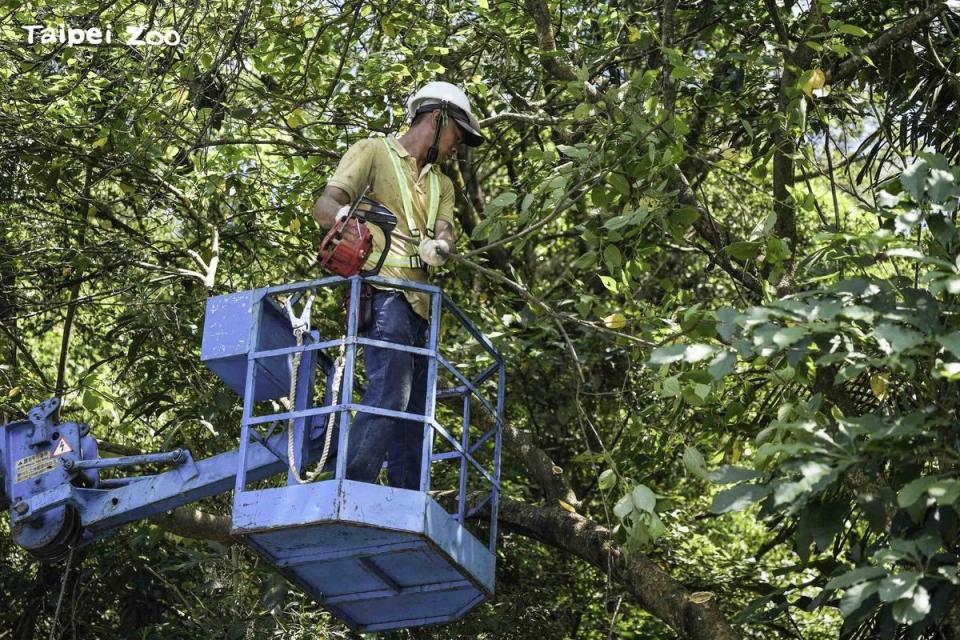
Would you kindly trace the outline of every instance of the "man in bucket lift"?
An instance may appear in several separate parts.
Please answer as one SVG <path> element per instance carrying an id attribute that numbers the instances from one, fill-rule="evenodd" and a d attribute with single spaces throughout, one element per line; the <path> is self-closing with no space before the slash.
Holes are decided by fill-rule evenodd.
<path id="1" fill-rule="evenodd" d="M 454 189 L 451 180 L 441 173 L 438 165 L 455 156 L 459 143 L 477 147 L 485 141 L 465 93 L 447 82 L 430 82 L 408 101 L 409 130 L 400 137 L 371 138 L 357 142 L 347 151 L 311 212 L 320 225 L 327 229 L 348 212 L 351 204 L 369 187 L 368 195 L 398 214 L 398 224 L 380 275 L 389 278 L 427 282 L 427 266 L 441 266 L 449 253 L 455 252 L 453 217 Z M 419 490 L 423 424 L 359 412 L 350 429 L 346 478 L 373 483 L 386 457 L 388 461 L 388 478 L 391 486 Z M 424 413 L 427 359 L 413 354 L 366 345 L 363 352 L 368 384 L 361 404 L 417 414 Z M 425 347 L 428 335 L 429 296 L 418 292 L 372 288 L 369 318 L 363 318 L 364 299 L 360 298 L 362 334 L 369 338 Z M 382 232 L 370 224 L 376 247 L 384 247 Z M 369 256 L 365 268 L 373 267 L 381 255 L 376 250 Z"/>

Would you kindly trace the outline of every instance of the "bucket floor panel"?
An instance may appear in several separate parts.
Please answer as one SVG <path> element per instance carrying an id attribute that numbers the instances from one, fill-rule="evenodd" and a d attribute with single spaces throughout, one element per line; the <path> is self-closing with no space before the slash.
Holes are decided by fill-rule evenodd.
<path id="1" fill-rule="evenodd" d="M 277 570 L 354 629 L 369 632 L 449 622 L 462 618 L 467 612 L 488 597 L 493 589 L 494 556 L 427 496 L 416 492 L 342 480 L 238 493 L 235 497 L 232 531 Z"/>
<path id="2" fill-rule="evenodd" d="M 362 630 L 386 629 L 454 620 L 485 597 L 485 593 L 468 579 L 467 575 L 422 537 L 405 533 L 380 530 L 339 523 L 319 523 L 308 527 L 255 532 L 245 535 L 246 542 L 281 572 L 355 627 Z"/>

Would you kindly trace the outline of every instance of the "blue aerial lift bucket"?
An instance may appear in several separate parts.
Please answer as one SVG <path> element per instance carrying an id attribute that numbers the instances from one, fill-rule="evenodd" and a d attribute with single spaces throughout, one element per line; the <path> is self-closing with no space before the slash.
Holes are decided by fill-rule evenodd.
<path id="1" fill-rule="evenodd" d="M 300 347 L 295 344 L 290 323 L 273 299 L 344 284 L 340 277 L 289 286 L 276 287 L 209 299 L 205 324 L 203 350 L 204 363 L 244 398 L 238 473 L 235 487 L 232 532 L 263 556 L 268 562 L 358 631 L 375 631 L 457 620 L 494 592 L 496 521 L 499 484 L 500 429 L 504 395 L 505 363 L 492 345 L 435 286 L 367 277 L 372 284 L 418 290 L 432 297 L 429 341 L 425 349 L 368 339 L 356 333 L 360 277 L 347 280 L 351 290 L 346 336 L 323 342 L 315 331 Z M 424 451 L 419 491 L 354 481 L 345 477 L 352 414 L 361 411 L 419 422 L 424 426 Z M 428 358 L 426 410 L 421 416 L 353 403 L 358 347 L 365 345 L 409 351 Z M 263 443 L 268 436 L 257 427 L 293 421 L 292 446 L 297 469 L 316 457 L 325 431 L 312 424 L 317 416 L 324 425 L 332 412 L 338 415 L 337 469 L 331 479 L 301 485 L 289 471 L 286 486 L 253 488 L 248 485 L 245 450 L 250 443 Z M 485 353 L 491 364 L 472 378 L 458 370 L 439 353 L 440 322 L 444 310 L 461 324 Z M 344 349 L 343 383 L 338 404 L 314 403 L 311 391 L 319 353 L 332 348 Z M 460 462 L 452 514 L 431 495 L 431 468 L 435 462 Z M 290 377 L 288 356 L 302 352 L 295 405 L 282 412 L 254 413 L 257 402 L 287 395 Z M 459 439 L 436 420 L 437 396 L 459 396 L 464 400 Z M 470 397 L 492 414 L 492 429 L 471 429 Z M 481 542 L 464 523 L 485 508 L 488 540 Z M 479 502 L 469 511 L 467 489 L 470 474 L 484 486 Z M 496 399 L 485 398 L 480 388 L 488 379 L 496 382 Z M 492 455 L 485 466 L 475 454 L 486 443 L 492 444 Z M 452 388 L 437 389 L 441 369 L 456 382 Z M 326 357 L 328 399 L 331 394 L 330 359 Z M 438 454 L 432 449 L 436 440 L 450 450 Z"/>

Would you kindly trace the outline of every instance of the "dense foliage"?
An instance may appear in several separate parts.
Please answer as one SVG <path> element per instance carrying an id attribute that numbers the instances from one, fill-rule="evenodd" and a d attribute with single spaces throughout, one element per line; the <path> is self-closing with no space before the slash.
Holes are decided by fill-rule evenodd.
<path id="1" fill-rule="evenodd" d="M 457 625 L 401 632 L 400 637 L 960 638 L 957 541 L 960 492 L 958 424 L 960 244 L 956 221 L 960 190 L 960 8 L 955 1 L 893 0 L 498 1 L 300 3 L 293 0 L 192 2 L 0 1 L 0 410 L 5 423 L 51 395 L 64 398 L 63 417 L 88 422 L 107 449 L 153 451 L 184 444 L 200 456 L 235 447 L 240 404 L 198 360 L 204 299 L 207 295 L 314 277 L 313 252 L 321 233 L 308 210 L 349 143 L 403 127 L 403 101 L 434 77 L 458 83 L 470 94 L 491 141 L 444 167 L 456 186 L 461 255 L 437 280 L 509 357 L 509 418 L 497 597 Z M 141 522 L 86 552 L 67 588 L 58 631 L 66 637 L 347 637 L 349 632 L 241 549 Z M 6 522 L 0 525 L 0 637 L 29 638 L 49 634 L 64 567 L 39 567 L 12 544 Z M 145 25 L 181 34 L 179 46 L 27 44 L 24 24 L 80 27 Z M 227 514 L 229 495 L 196 505 L 208 514 Z"/>

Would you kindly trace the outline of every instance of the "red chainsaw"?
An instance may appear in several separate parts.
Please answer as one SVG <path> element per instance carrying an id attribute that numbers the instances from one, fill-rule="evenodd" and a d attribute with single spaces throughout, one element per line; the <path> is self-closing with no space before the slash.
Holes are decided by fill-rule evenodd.
<path id="1" fill-rule="evenodd" d="M 391 243 L 391 234 L 397 224 L 397 216 L 382 204 L 366 196 L 366 188 L 343 219 L 338 220 L 325 236 L 318 250 L 318 261 L 322 267 L 340 276 L 349 277 L 354 275 L 371 276 L 378 273 L 390 251 Z M 378 261 L 374 268 L 366 270 L 360 270 L 373 250 L 373 237 L 367 223 L 376 225 L 383 231 L 385 243 Z"/>

